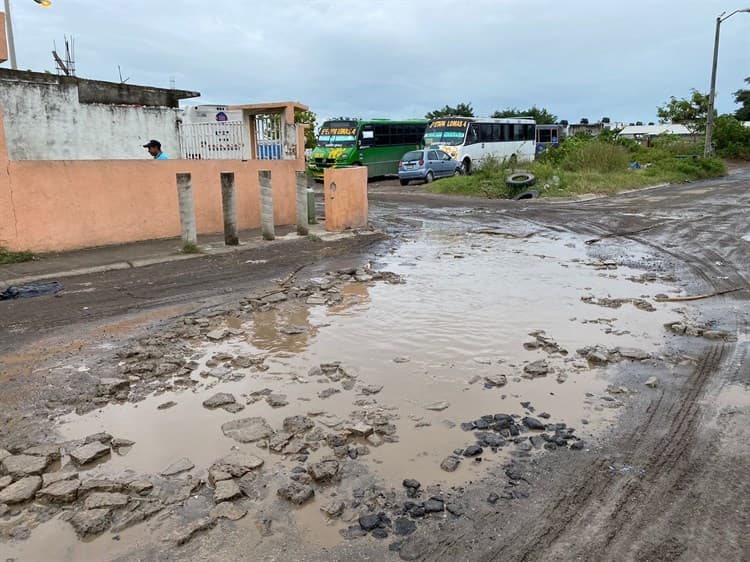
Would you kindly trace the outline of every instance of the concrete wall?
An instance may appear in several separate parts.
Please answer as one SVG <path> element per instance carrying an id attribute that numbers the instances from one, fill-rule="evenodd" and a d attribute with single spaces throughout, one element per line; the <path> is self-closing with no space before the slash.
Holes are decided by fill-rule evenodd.
<path id="1" fill-rule="evenodd" d="M 3 107 L 9 156 L 11 160 L 72 160 L 95 159 L 144 159 L 149 157 L 142 145 L 152 138 L 162 141 L 163 149 L 170 157 L 179 158 L 179 133 L 177 123 L 180 112 L 178 108 L 104 104 L 106 103 L 79 103 L 79 83 L 50 75 L 48 79 L 37 78 L 32 81 L 3 77 L 0 81 L 0 103 Z"/>
<path id="2" fill-rule="evenodd" d="M 363 228 L 368 226 L 368 199 L 367 184 L 368 174 L 366 166 L 347 168 L 326 168 L 324 172 L 325 220 L 326 231 L 340 231 L 350 228 Z"/>
<path id="3" fill-rule="evenodd" d="M 220 171 L 234 171 L 236 176 L 239 228 L 258 228 L 260 224 L 259 170 L 272 170 L 274 217 L 276 225 L 295 224 L 295 171 L 304 169 L 304 160 L 252 161 L 191 161 L 185 160 L 161 161 L 147 160 L 137 161 L 109 160 L 87 161 L 9 161 L 0 118 L 0 245 L 12 250 L 57 251 L 159 238 L 178 237 L 181 233 L 175 173 L 189 171 L 192 175 L 198 234 L 223 232 Z"/>

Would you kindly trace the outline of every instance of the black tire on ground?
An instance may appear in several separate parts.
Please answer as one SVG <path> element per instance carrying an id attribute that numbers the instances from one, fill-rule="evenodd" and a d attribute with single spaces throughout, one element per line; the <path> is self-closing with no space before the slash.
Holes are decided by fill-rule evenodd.
<path id="1" fill-rule="evenodd" d="M 506 180 L 506 185 L 510 187 L 516 188 L 520 188 L 529 187 L 535 185 L 536 179 L 534 175 L 530 173 L 524 172 L 518 172 L 510 175 Z"/>
<path id="2" fill-rule="evenodd" d="M 463 173 L 466 175 L 471 175 L 471 162 L 469 158 L 467 158 L 463 160 L 462 165 Z"/>
<path id="3" fill-rule="evenodd" d="M 401 187 L 402 186 L 405 186 L 409 184 L 409 180 L 401 179 L 400 181 L 399 179 Z"/>
<path id="4" fill-rule="evenodd" d="M 434 175 L 432 171 L 428 171 L 428 172 L 425 178 L 425 183 L 432 183 L 434 179 Z"/>
<path id="5" fill-rule="evenodd" d="M 536 190 L 527 190 L 513 197 L 514 200 L 518 200 L 533 199 L 538 197 L 540 193 Z"/>

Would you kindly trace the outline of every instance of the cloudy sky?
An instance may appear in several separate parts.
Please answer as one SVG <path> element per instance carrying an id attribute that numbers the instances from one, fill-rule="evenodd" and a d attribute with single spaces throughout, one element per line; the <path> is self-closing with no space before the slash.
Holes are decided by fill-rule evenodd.
<path id="1" fill-rule="evenodd" d="M 309 105 L 319 116 L 412 117 L 444 105 L 470 101 L 479 116 L 507 106 L 543 106 L 570 122 L 609 116 L 614 121 L 656 120 L 655 107 L 673 95 L 686 96 L 691 88 L 708 91 L 715 18 L 722 11 L 750 7 L 750 0 L 450 0 L 367 0 L 212 0 L 53 0 L 52 8 L 43 9 L 31 0 L 11 0 L 19 69 L 54 70 L 50 52 L 54 40 L 60 48 L 65 34 L 75 37 L 78 76 L 118 82 L 118 63 L 131 83 L 168 87 L 173 76 L 178 88 L 201 91 L 200 103 L 228 104 L 293 99 Z M 722 25 L 717 106 L 720 112 L 734 111 L 732 92 L 743 86 L 743 78 L 750 75 L 750 14 L 739 13 Z"/>

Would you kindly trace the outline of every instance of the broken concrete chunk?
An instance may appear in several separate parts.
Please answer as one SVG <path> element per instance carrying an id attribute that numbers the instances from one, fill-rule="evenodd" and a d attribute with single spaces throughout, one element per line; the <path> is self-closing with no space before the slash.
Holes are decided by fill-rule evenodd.
<path id="1" fill-rule="evenodd" d="M 333 518 L 340 516 L 343 512 L 345 508 L 345 502 L 337 500 L 333 500 L 320 507 L 320 510 L 328 516 L 328 517 Z"/>
<path id="2" fill-rule="evenodd" d="M 290 481 L 277 490 L 277 494 L 281 497 L 297 505 L 301 505 L 306 502 L 314 496 L 314 489 L 308 485 L 299 483 L 294 481 Z"/>
<path id="3" fill-rule="evenodd" d="M 424 405 L 425 409 L 433 411 L 441 411 L 447 409 L 450 405 L 450 403 L 446 401 L 439 401 Z"/>
<path id="4" fill-rule="evenodd" d="M 374 429 L 373 427 L 369 425 L 362 422 L 360 422 L 355 425 L 347 428 L 353 435 L 361 437 L 366 437 L 373 433 Z"/>
<path id="5" fill-rule="evenodd" d="M 302 415 L 297 415 L 288 417 L 283 420 L 283 427 L 285 431 L 292 433 L 302 433 L 307 431 L 315 426 L 315 424 L 312 419 Z"/>
<path id="6" fill-rule="evenodd" d="M 43 488 L 37 492 L 37 498 L 55 503 L 67 503 L 72 502 L 76 499 L 80 485 L 79 481 L 77 479 L 60 481 Z"/>
<path id="7" fill-rule="evenodd" d="M 99 492 L 94 492 L 87 497 L 84 503 L 86 509 L 114 508 L 126 506 L 129 500 L 127 495 L 121 493 Z"/>
<path id="8" fill-rule="evenodd" d="M 43 480 L 43 486 L 46 487 L 50 485 L 60 481 L 67 480 L 78 479 L 79 476 L 77 472 L 73 471 L 65 470 L 67 471 L 62 471 L 43 474 L 42 476 Z"/>
<path id="9" fill-rule="evenodd" d="M 11 504 L 23 502 L 33 498 L 36 492 L 41 488 L 42 480 L 41 476 L 27 476 L 9 485 L 0 492 L 0 504 Z"/>
<path id="10" fill-rule="evenodd" d="M 98 441 L 96 441 L 82 446 L 70 452 L 70 456 L 78 465 L 84 465 L 89 463 L 110 453 L 110 447 Z"/>
<path id="11" fill-rule="evenodd" d="M 221 459 L 214 464 L 212 468 L 221 471 L 228 473 L 234 477 L 240 477 L 250 471 L 258 468 L 264 464 L 263 459 L 247 452 L 239 451 L 234 451 Z"/>
<path id="12" fill-rule="evenodd" d="M 228 437 L 230 437 L 241 443 L 249 443 L 268 438 L 273 432 L 273 430 L 263 417 L 250 417 L 224 423 L 221 427 L 224 434 Z"/>
<path id="13" fill-rule="evenodd" d="M 111 434 L 104 432 L 100 432 L 87 436 L 84 440 L 84 444 L 95 443 L 93 442 L 98 442 L 109 445 L 113 438 Z"/>
<path id="14" fill-rule="evenodd" d="M 313 479 L 319 482 L 332 480 L 339 474 L 340 466 L 339 462 L 335 460 L 325 460 L 315 463 L 311 463 L 308 467 L 308 472 Z"/>
<path id="15" fill-rule="evenodd" d="M 282 394 L 277 394 L 273 393 L 266 396 L 266 402 L 273 408 L 279 408 L 288 405 L 288 401 L 286 395 Z"/>
<path id="16" fill-rule="evenodd" d="M 163 471 L 162 470 L 161 475 L 166 476 L 172 476 L 178 474 L 182 472 L 188 471 L 193 469 L 195 465 L 187 458 L 182 458 L 177 461 L 173 463 Z"/>
<path id="17" fill-rule="evenodd" d="M 203 406 L 207 408 L 212 409 L 224 406 L 230 404 L 236 403 L 236 399 L 233 394 L 227 393 L 218 393 L 203 401 Z"/>
<path id="18" fill-rule="evenodd" d="M 451 456 L 444 458 L 440 465 L 441 469 L 447 472 L 453 472 L 459 467 L 460 463 L 460 459 L 454 456 Z"/>
<path id="19" fill-rule="evenodd" d="M 659 382 L 657 378 L 653 376 L 646 380 L 644 384 L 650 388 L 654 388 L 658 387 Z"/>
<path id="20" fill-rule="evenodd" d="M 2 461 L 2 465 L 6 472 L 15 477 L 18 478 L 42 473 L 49 464 L 50 460 L 48 457 L 20 454 L 22 455 L 12 455 L 6 458 Z"/>
<path id="21" fill-rule="evenodd" d="M 232 500 L 238 498 L 242 493 L 239 486 L 235 480 L 230 479 L 228 480 L 223 480 L 216 483 L 214 493 L 214 502 L 219 503 Z"/>
<path id="22" fill-rule="evenodd" d="M 545 360 L 539 360 L 529 364 L 524 367 L 524 372 L 529 375 L 533 377 L 545 376 L 549 371 L 549 366 Z"/>
<path id="23" fill-rule="evenodd" d="M 90 536 L 99 534 L 105 531 L 109 526 L 111 522 L 110 509 L 102 508 L 104 509 L 95 509 L 85 510 L 77 512 L 71 517 L 69 521 L 73 527 L 78 537 L 83 538 Z"/>
<path id="24" fill-rule="evenodd" d="M 206 334 L 207 338 L 213 341 L 217 341 L 222 340 L 230 335 L 229 330 L 225 328 L 220 328 L 211 331 Z"/>
<path id="25" fill-rule="evenodd" d="M 218 504 L 210 511 L 210 517 L 214 519 L 225 518 L 232 521 L 236 521 L 244 517 L 247 513 L 247 509 L 242 508 L 230 502 L 226 501 Z"/>
<path id="26" fill-rule="evenodd" d="M 501 374 L 497 375 L 489 375 L 484 377 L 485 382 L 487 386 L 494 387 L 501 387 L 507 385 L 507 379 L 505 375 Z"/>

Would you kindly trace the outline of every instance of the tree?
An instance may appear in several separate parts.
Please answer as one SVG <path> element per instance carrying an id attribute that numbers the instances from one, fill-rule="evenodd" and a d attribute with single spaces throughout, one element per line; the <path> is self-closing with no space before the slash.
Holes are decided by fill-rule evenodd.
<path id="1" fill-rule="evenodd" d="M 741 121 L 729 114 L 721 115 L 716 118 L 713 136 L 717 154 L 722 157 L 750 160 L 750 128 L 744 126 Z"/>
<path id="2" fill-rule="evenodd" d="M 735 113 L 736 119 L 740 121 L 750 121 L 750 89 L 741 89 L 734 92 L 735 103 L 742 105 Z M 746 83 L 750 84 L 750 77 L 744 79 Z"/>
<path id="3" fill-rule="evenodd" d="M 552 124 L 557 123 L 558 117 L 550 112 L 545 108 L 539 108 L 534 105 L 526 110 L 520 110 L 514 107 L 513 108 L 509 107 L 500 111 L 495 111 L 492 115 L 493 118 L 517 117 L 532 117 L 537 124 Z"/>
<path id="4" fill-rule="evenodd" d="M 305 149 L 314 149 L 317 145 L 317 117 L 315 113 L 309 110 L 295 110 L 295 122 L 306 125 L 305 132 Z"/>
<path id="5" fill-rule="evenodd" d="M 441 109 L 437 109 L 426 114 L 424 118 L 432 119 L 449 116 L 457 116 L 474 117 L 474 111 L 470 101 L 469 103 L 458 103 L 456 107 L 452 107 L 447 105 Z"/>
<path id="6" fill-rule="evenodd" d="M 664 105 L 657 108 L 657 114 L 661 123 L 676 123 L 684 125 L 694 137 L 698 134 L 705 131 L 709 102 L 709 96 L 692 88 L 690 97 L 679 99 L 673 96 Z"/>

